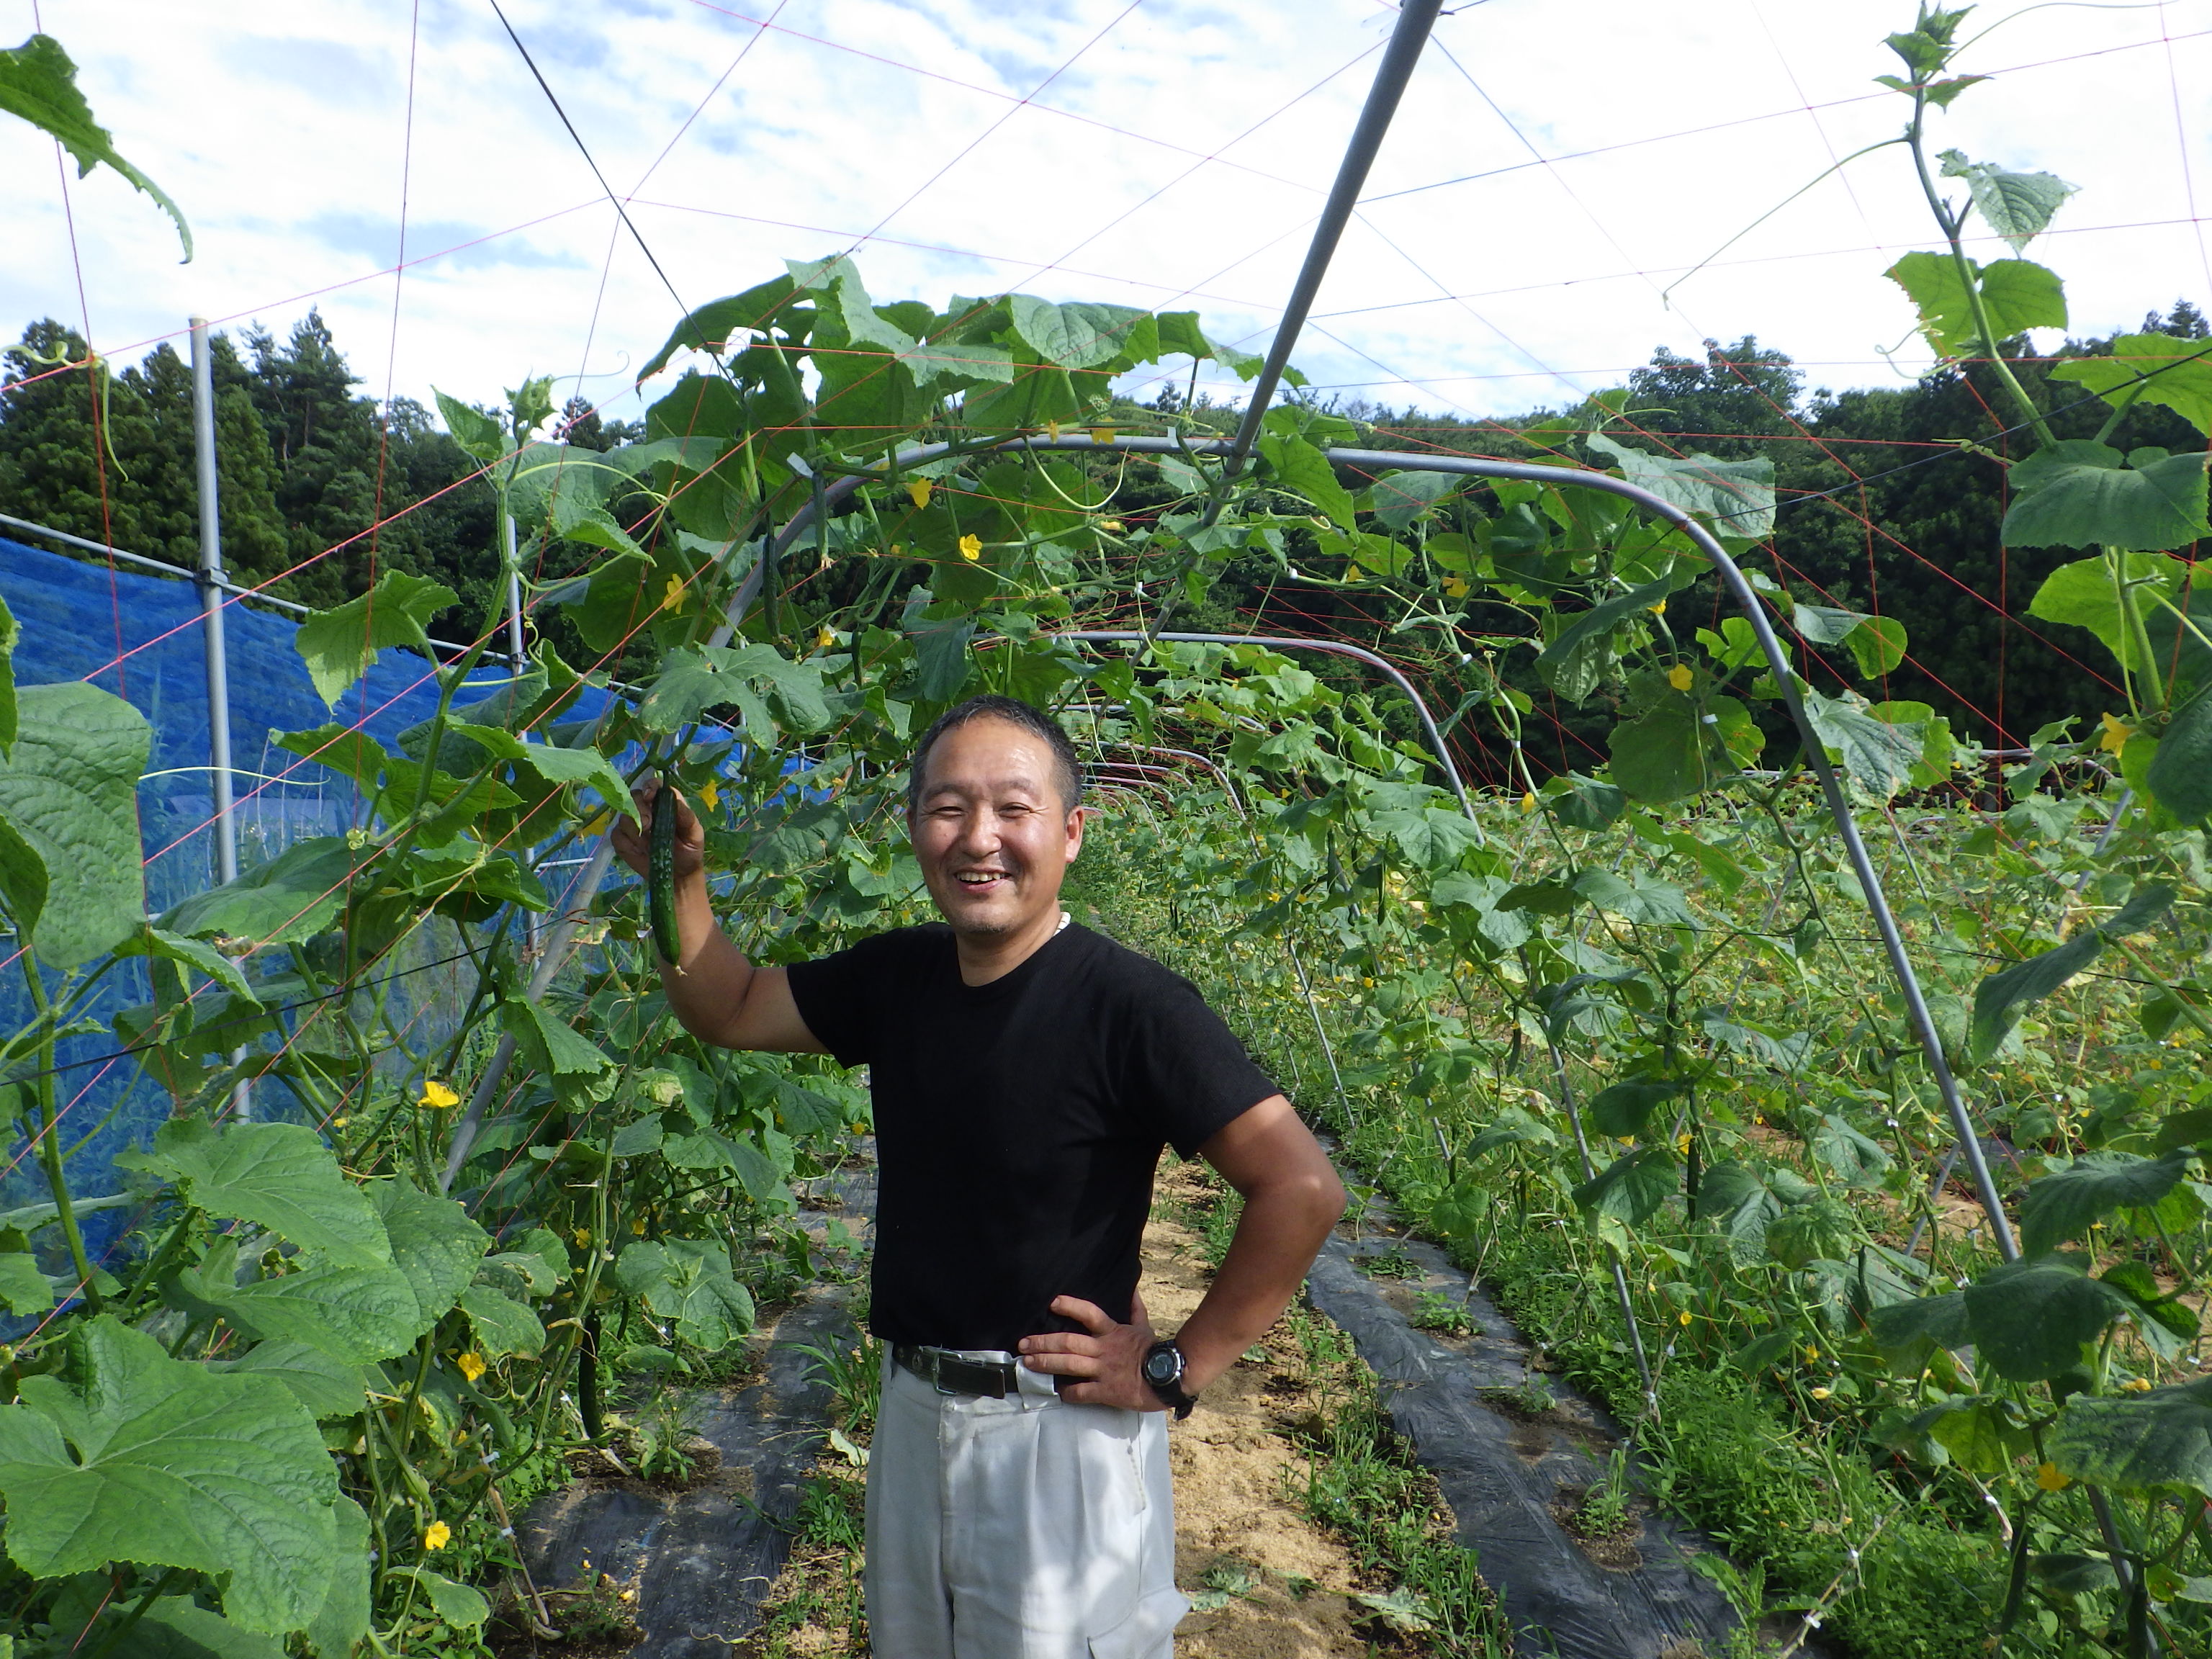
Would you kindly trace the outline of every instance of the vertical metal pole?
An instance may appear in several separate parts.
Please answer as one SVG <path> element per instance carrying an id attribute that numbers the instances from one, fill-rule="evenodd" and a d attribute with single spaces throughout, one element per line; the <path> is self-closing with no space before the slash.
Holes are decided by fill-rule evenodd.
<path id="1" fill-rule="evenodd" d="M 518 682 L 525 672 L 526 656 L 522 599 L 518 568 L 516 529 L 514 519 L 502 504 L 500 517 L 507 593 L 507 631 L 510 671 Z M 522 914 L 526 958 L 535 963 L 540 945 L 540 927 L 537 913 L 526 910 Z"/>
<path id="2" fill-rule="evenodd" d="M 237 878 L 238 866 L 224 616 L 224 575 L 222 557 L 211 348 L 206 319 L 190 319 L 193 399 L 193 419 L 200 527 L 197 585 L 202 609 L 210 750 L 210 773 L 216 834 L 215 863 L 217 884 L 226 884 Z M 233 1091 L 233 1112 L 240 1121 L 252 1119 L 251 1085 L 240 1079 Z M 234 1064 L 244 1057 L 243 1048 L 232 1054 Z"/>

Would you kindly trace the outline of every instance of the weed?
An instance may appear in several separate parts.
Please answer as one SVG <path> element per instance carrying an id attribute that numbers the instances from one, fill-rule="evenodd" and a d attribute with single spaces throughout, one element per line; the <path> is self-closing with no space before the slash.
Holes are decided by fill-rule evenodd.
<path id="1" fill-rule="evenodd" d="M 1520 1384 L 1489 1387 L 1480 1390 L 1483 1399 L 1510 1415 L 1525 1419 L 1539 1418 L 1556 1408 L 1559 1398 L 1542 1376 L 1531 1371 Z"/>
<path id="2" fill-rule="evenodd" d="M 686 1391 L 664 1386 L 657 1388 L 635 1422 L 640 1472 L 646 1480 L 678 1484 L 689 1484 L 698 1474 L 696 1455 L 690 1447 L 697 1438 L 701 1413 L 696 1398 Z"/>
<path id="3" fill-rule="evenodd" d="M 1389 1251 L 1354 1258 L 1354 1264 L 1359 1271 L 1371 1278 L 1410 1280 L 1423 1277 L 1424 1270 L 1401 1248 L 1395 1247 Z"/>
<path id="4" fill-rule="evenodd" d="M 851 1341 L 834 1340 L 825 1345 L 799 1345 L 799 1351 L 811 1357 L 811 1373 L 822 1378 L 830 1389 L 835 1419 L 849 1435 L 865 1437 L 872 1433 L 880 1402 L 883 1357 L 882 1343 L 864 1333 Z"/>
<path id="5" fill-rule="evenodd" d="M 1584 1494 L 1571 1519 L 1571 1530 L 1587 1539 L 1611 1539 L 1633 1528 L 1629 1511 L 1632 1491 L 1631 1484 L 1629 1455 L 1626 1448 L 1619 1448 L 1609 1455 L 1604 1477 Z"/>
<path id="6" fill-rule="evenodd" d="M 1416 1328 L 1449 1335 L 1462 1337 L 1472 1334 L 1472 1322 L 1465 1304 L 1443 1292 L 1423 1291 L 1419 1294 L 1410 1322 Z"/>

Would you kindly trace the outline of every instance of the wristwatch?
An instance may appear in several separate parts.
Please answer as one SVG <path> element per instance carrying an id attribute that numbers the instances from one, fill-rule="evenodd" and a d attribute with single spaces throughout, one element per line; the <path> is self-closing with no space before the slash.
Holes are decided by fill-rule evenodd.
<path id="1" fill-rule="evenodd" d="M 1155 1342 L 1146 1352 L 1139 1367 L 1141 1377 L 1157 1397 L 1173 1410 L 1177 1421 L 1188 1417 L 1195 1403 L 1195 1397 L 1184 1390 L 1181 1384 L 1187 1367 L 1186 1358 L 1175 1340 L 1170 1340 Z"/>

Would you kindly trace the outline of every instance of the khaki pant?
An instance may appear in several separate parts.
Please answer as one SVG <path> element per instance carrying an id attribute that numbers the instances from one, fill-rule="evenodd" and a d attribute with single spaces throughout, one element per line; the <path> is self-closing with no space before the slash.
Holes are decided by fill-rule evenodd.
<path id="1" fill-rule="evenodd" d="M 1022 1370 L 1019 1394 L 1000 1400 L 946 1394 L 886 1359 L 884 1391 L 868 1468 L 866 1590 L 873 1650 L 878 1659 L 1171 1659 L 1173 1628 L 1189 1607 L 1173 1583 L 1174 1523 L 1164 1413 L 1063 1403 L 1048 1376 Z"/>

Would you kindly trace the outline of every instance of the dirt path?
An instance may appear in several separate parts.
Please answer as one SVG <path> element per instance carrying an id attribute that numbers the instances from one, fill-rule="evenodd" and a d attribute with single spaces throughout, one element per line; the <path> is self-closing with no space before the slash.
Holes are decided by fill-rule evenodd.
<path id="1" fill-rule="evenodd" d="M 1371 1648 L 1358 1627 L 1369 1611 L 1348 1597 L 1359 1588 L 1354 1563 L 1344 1547 L 1307 1520 L 1294 1494 L 1305 1479 L 1306 1460 L 1284 1431 L 1315 1412 L 1317 1403 L 1297 1380 L 1301 1370 L 1295 1342 L 1279 1325 L 1259 1346 L 1267 1359 L 1249 1355 L 1206 1390 L 1202 1403 L 1186 1421 L 1169 1425 L 1177 1521 L 1177 1582 L 1199 1606 L 1177 1630 L 1179 1659 L 1364 1659 Z M 1170 1165 L 1160 1172 L 1159 1198 L 1145 1240 L 1143 1293 L 1155 1326 L 1171 1332 L 1195 1310 L 1211 1274 L 1200 1238 L 1172 1215 L 1176 1206 L 1209 1199 L 1212 1193 L 1188 1168 Z"/>

